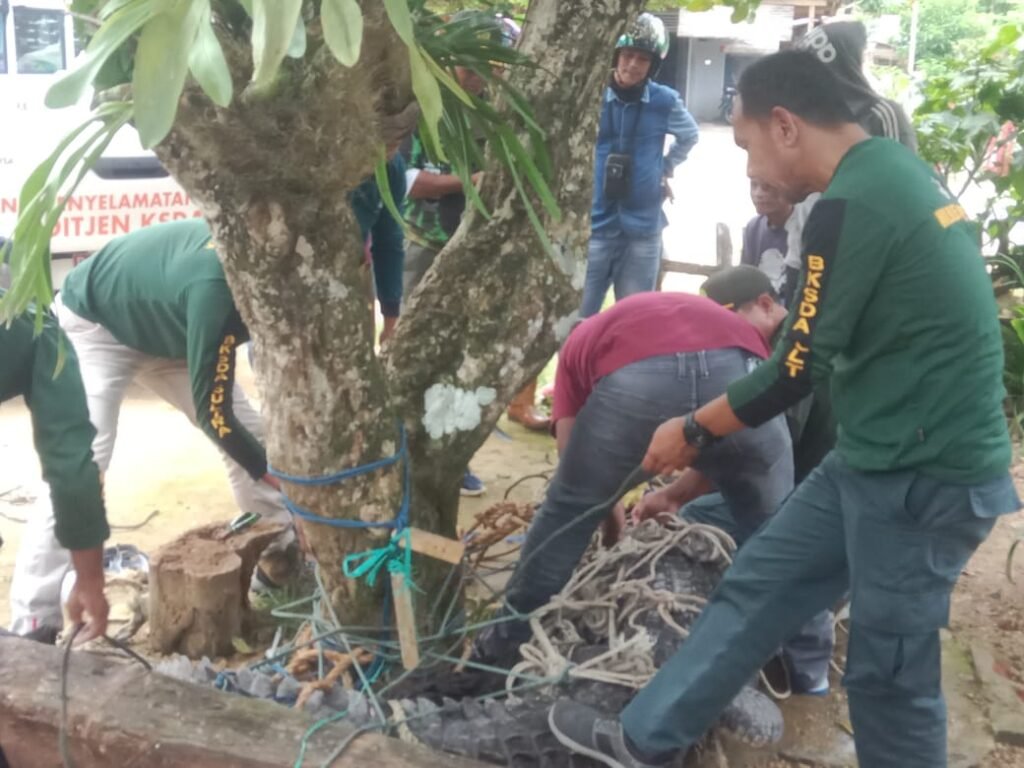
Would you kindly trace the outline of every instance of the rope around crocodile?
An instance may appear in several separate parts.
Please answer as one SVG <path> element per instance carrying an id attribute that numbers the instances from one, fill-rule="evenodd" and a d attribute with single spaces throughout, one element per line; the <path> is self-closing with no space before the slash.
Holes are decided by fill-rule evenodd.
<path id="1" fill-rule="evenodd" d="M 736 546 L 728 534 L 712 526 L 673 520 L 664 525 L 651 521 L 640 526 L 618 546 L 607 549 L 592 544 L 569 582 L 558 595 L 529 617 L 534 639 L 519 648 L 524 660 L 511 669 L 505 686 L 510 692 L 524 673 L 559 681 L 567 677 L 614 684 L 639 690 L 656 672 L 652 657 L 653 641 L 638 621 L 646 612 L 655 611 L 668 627 L 684 639 L 689 632 L 675 620 L 673 613 L 700 612 L 706 602 L 705 597 L 654 589 L 655 567 L 660 559 L 694 536 L 708 545 L 708 554 L 701 560 L 726 568 L 731 562 Z M 589 660 L 577 663 L 570 661 L 572 650 L 584 642 L 576 626 L 584 626 L 596 637 L 608 643 L 609 650 Z"/>

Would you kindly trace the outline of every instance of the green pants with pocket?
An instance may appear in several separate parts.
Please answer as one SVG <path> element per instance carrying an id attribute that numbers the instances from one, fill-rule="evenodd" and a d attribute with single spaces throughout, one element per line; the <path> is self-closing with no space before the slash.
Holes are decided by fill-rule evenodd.
<path id="1" fill-rule="evenodd" d="M 948 622 L 951 592 L 964 565 L 992 528 L 997 516 L 1019 509 L 1020 503 L 1008 474 L 974 486 L 945 483 L 913 470 L 869 474 L 851 468 L 834 451 L 804 481 L 769 522 L 744 545 L 682 647 L 624 710 L 621 717 L 626 733 L 637 747 L 651 756 L 691 747 L 712 724 L 724 707 L 784 640 L 794 634 L 807 620 L 850 591 L 851 625 L 845 678 L 859 763 L 864 768 L 943 768 L 946 764 L 946 710 L 941 686 L 939 629 Z"/>

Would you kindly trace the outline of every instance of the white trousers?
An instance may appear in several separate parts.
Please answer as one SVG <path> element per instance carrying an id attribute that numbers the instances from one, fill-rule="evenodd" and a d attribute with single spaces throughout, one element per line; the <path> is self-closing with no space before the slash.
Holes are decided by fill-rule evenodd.
<path id="1" fill-rule="evenodd" d="M 101 472 L 107 472 L 114 449 L 120 408 L 128 385 L 137 382 L 175 407 L 195 425 L 195 409 L 186 361 L 152 357 L 125 346 L 116 340 L 104 327 L 80 317 L 65 307 L 58 296 L 54 303 L 54 310 L 77 355 L 86 394 L 90 419 L 97 431 L 92 447 L 95 460 Z M 17 554 L 11 588 L 11 632 L 23 634 L 40 626 L 62 627 L 61 585 L 70 566 L 70 554 L 56 541 L 52 508 L 47 505 L 29 519 Z M 266 483 L 252 479 L 242 467 L 222 452 L 236 503 L 242 511 L 259 513 L 263 517 L 287 523 L 292 522 L 280 494 Z M 257 438 L 263 437 L 260 417 L 236 381 L 233 392 L 233 410 L 237 419 Z M 283 547 L 295 537 L 290 529 L 275 545 Z"/>

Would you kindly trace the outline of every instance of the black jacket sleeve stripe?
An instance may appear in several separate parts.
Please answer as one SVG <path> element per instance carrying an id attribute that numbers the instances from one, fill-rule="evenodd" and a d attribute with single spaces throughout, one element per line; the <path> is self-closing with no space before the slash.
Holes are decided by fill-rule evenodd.
<path id="1" fill-rule="evenodd" d="M 813 391 L 812 369 L 814 358 L 814 334 L 823 312 L 827 310 L 829 279 L 838 256 L 840 236 L 845 212 L 845 201 L 823 199 L 816 204 L 805 226 L 800 277 L 790 308 L 785 334 L 768 364 L 777 367 L 772 383 L 755 398 L 735 409 L 736 416 L 747 425 L 758 425 L 801 400 Z"/>

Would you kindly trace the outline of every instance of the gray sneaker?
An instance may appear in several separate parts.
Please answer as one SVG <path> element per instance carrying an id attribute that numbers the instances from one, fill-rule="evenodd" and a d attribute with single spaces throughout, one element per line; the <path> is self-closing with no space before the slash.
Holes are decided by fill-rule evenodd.
<path id="1" fill-rule="evenodd" d="M 634 755 L 628 746 L 621 724 L 617 719 L 605 718 L 596 710 L 568 699 L 559 699 L 549 711 L 548 724 L 553 734 L 560 743 L 574 752 L 591 758 L 613 768 L 659 768 L 670 765 L 671 761 L 648 762 Z"/>

